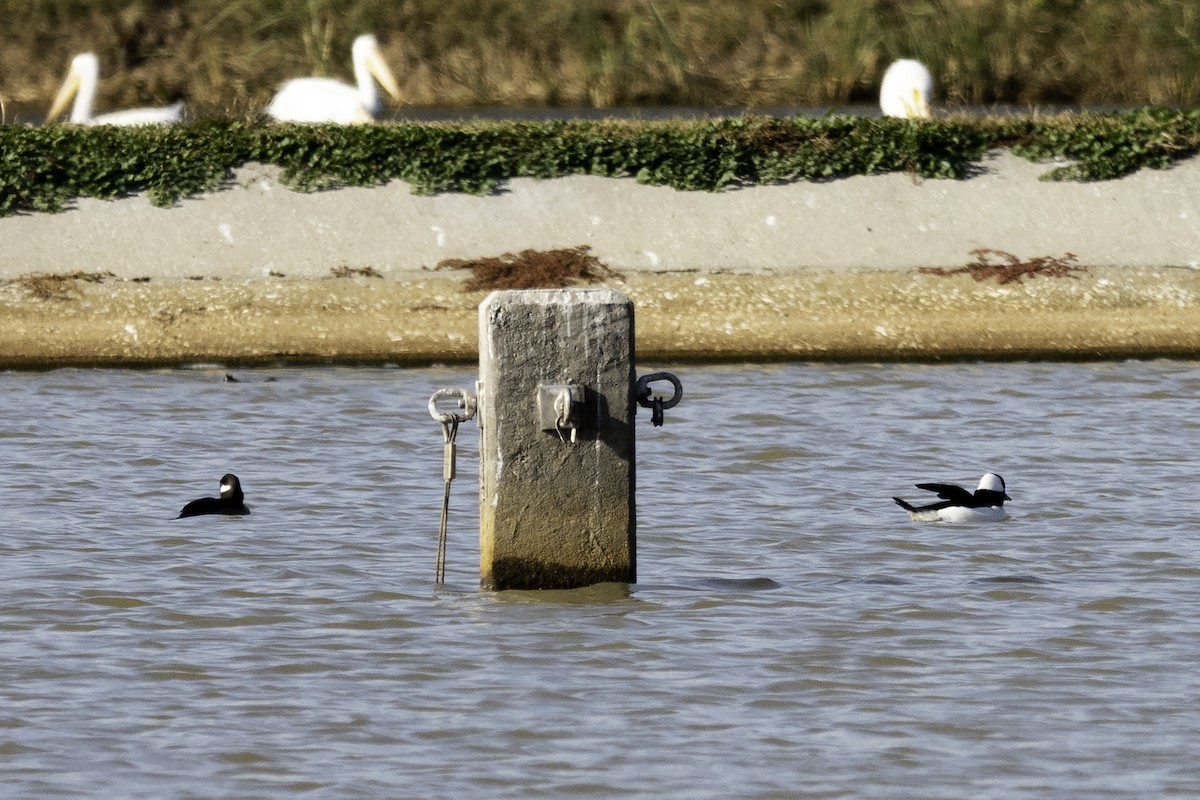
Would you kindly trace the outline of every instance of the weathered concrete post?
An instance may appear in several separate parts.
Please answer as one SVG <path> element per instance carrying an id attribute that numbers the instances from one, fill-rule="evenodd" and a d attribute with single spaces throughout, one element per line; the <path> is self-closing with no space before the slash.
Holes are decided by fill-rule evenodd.
<path id="1" fill-rule="evenodd" d="M 495 291 L 480 304 L 480 359 L 479 410 L 481 470 L 480 506 L 481 576 L 483 586 L 495 589 L 548 589 L 575 588 L 601 582 L 636 582 L 634 422 L 634 315 L 632 302 L 612 289 Z"/>

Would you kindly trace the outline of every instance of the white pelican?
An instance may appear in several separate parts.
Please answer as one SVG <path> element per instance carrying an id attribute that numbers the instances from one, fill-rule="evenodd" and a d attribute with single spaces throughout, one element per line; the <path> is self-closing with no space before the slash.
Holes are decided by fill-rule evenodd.
<path id="1" fill-rule="evenodd" d="M 880 93 L 880 105 L 884 116 L 903 118 L 927 118 L 931 116 L 929 102 L 933 89 L 933 79 L 927 68 L 917 60 L 901 59 L 891 64 L 885 73 L 882 81 Z"/>
<path id="2" fill-rule="evenodd" d="M 180 121 L 183 105 L 181 101 L 169 107 L 155 108 L 139 108 L 105 114 L 93 118 L 92 109 L 99 78 L 99 61 L 93 53 L 82 53 L 73 58 L 65 81 L 55 98 L 47 117 L 47 122 L 51 121 L 61 113 L 74 95 L 75 99 L 69 119 L 73 123 L 89 125 L 120 125 L 173 124 Z"/>
<path id="3" fill-rule="evenodd" d="M 266 113 L 277 121 L 348 124 L 372 122 L 380 106 L 375 80 L 396 100 L 400 101 L 400 91 L 393 75 L 383 59 L 374 35 L 365 34 L 356 38 L 351 49 L 356 85 L 352 86 L 333 79 L 311 77 L 290 80 L 283 85 L 267 108 Z"/>

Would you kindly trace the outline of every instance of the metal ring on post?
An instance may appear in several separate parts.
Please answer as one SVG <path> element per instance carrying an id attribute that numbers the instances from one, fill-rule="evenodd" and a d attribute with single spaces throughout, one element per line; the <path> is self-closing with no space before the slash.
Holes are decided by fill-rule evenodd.
<path id="1" fill-rule="evenodd" d="M 649 384 L 659 381 L 669 381 L 673 386 L 674 392 L 670 399 L 658 401 L 662 410 L 673 408 L 682 398 L 683 393 L 681 381 L 670 372 L 656 372 L 638 378 L 635 389 L 636 399 L 640 406 L 647 408 L 651 408 L 655 405 L 655 401 L 651 400 L 651 392 Z"/>
<path id="2" fill-rule="evenodd" d="M 429 413 L 434 420 L 444 425 L 467 421 L 475 416 L 477 408 L 477 398 L 468 391 L 458 388 L 443 388 L 434 392 L 429 401 L 428 406 Z M 464 411 L 441 412 L 437 407 L 439 401 L 457 397 L 458 407 Z"/>

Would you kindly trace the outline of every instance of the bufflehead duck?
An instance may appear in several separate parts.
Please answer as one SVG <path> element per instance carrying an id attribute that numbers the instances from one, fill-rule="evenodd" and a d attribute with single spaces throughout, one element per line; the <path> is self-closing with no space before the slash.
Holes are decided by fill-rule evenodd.
<path id="1" fill-rule="evenodd" d="M 1003 519 L 1006 515 L 1003 505 L 1005 500 L 1012 500 L 1007 494 L 1004 479 L 996 473 L 988 473 L 982 476 L 977 489 L 973 493 L 957 485 L 934 483 L 915 484 L 917 488 L 934 492 L 943 501 L 921 506 L 914 506 L 899 497 L 893 497 L 894 501 L 909 513 L 912 520 L 923 521 L 962 522 L 996 520 Z"/>
<path id="2" fill-rule="evenodd" d="M 226 474 L 220 480 L 220 494 L 218 498 L 207 497 L 195 500 L 185 505 L 177 518 L 214 514 L 231 515 L 245 515 L 251 513 L 244 503 L 244 496 L 238 477 L 232 474 Z"/>

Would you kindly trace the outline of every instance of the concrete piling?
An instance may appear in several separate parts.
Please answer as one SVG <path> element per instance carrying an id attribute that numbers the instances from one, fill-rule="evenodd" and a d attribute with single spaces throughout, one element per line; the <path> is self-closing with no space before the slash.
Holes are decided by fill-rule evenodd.
<path id="1" fill-rule="evenodd" d="M 605 582 L 633 583 L 636 579 L 636 534 L 634 440 L 634 315 L 632 301 L 612 289 L 494 291 L 479 307 L 480 341 L 479 423 L 481 431 L 480 537 L 482 586 L 494 589 L 565 589 Z"/>

